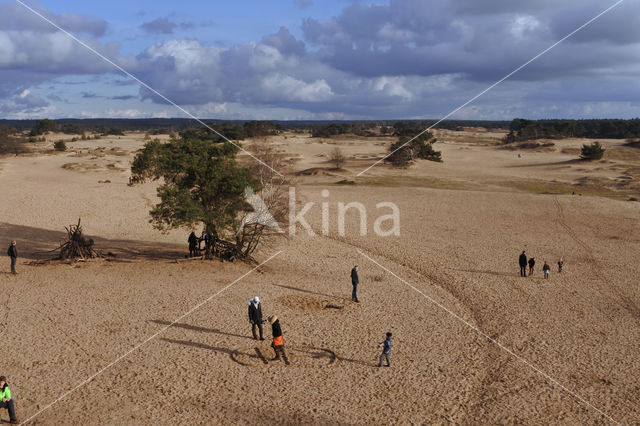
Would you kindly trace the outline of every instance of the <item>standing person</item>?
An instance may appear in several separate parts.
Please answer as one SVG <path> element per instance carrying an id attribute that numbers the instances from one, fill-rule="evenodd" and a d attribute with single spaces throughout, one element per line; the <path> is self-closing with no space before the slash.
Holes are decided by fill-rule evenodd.
<path id="1" fill-rule="evenodd" d="M 272 315 L 267 318 L 272 327 L 272 333 L 273 339 L 272 344 L 275 354 L 274 360 L 280 360 L 281 356 L 286 359 L 286 355 L 284 349 L 283 333 L 282 332 L 279 320 L 276 315 Z"/>
<path id="2" fill-rule="evenodd" d="M 352 290 L 352 301 L 359 303 L 357 292 L 357 288 L 359 283 L 358 271 L 358 267 L 357 265 L 352 268 L 351 272 Z"/>
<path id="3" fill-rule="evenodd" d="M 391 331 L 386 333 L 386 338 L 383 342 L 378 345 L 384 348 L 381 355 L 380 355 L 378 367 L 382 367 L 382 363 L 386 358 L 386 366 L 390 368 L 390 361 L 389 357 L 392 347 L 392 335 Z"/>
<path id="4" fill-rule="evenodd" d="M 524 250 L 522 253 L 519 257 L 520 275 L 522 277 L 526 277 L 527 258 Z"/>
<path id="5" fill-rule="evenodd" d="M 547 279 L 549 278 L 550 272 L 550 267 L 545 259 L 543 267 L 544 278 Z"/>
<path id="6" fill-rule="evenodd" d="M 189 256 L 193 258 L 196 254 L 198 239 L 195 233 L 195 232 L 192 231 L 188 238 L 189 250 Z"/>
<path id="7" fill-rule="evenodd" d="M 535 261 L 534 257 L 531 257 L 528 262 L 529 268 L 529 276 L 533 275 L 534 271 Z"/>
<path id="8" fill-rule="evenodd" d="M 560 273 L 562 272 L 563 264 L 564 262 L 562 257 L 558 260 L 557 265 L 558 263 L 558 272 Z"/>
<path id="9" fill-rule="evenodd" d="M 252 299 L 248 301 L 248 312 L 249 320 L 252 326 L 252 334 L 254 339 L 258 341 L 258 337 L 256 331 L 257 327 L 259 331 L 260 340 L 264 340 L 263 335 L 263 329 L 262 322 L 263 324 L 262 316 L 261 303 L 259 297 L 256 296 Z"/>
<path id="10" fill-rule="evenodd" d="M 10 419 L 10 424 L 18 424 L 15 413 L 14 403 L 11 396 L 11 392 L 7 383 L 5 376 L 0 376 L 0 395 L 1 397 L 0 408 L 7 408 Z"/>
<path id="11" fill-rule="evenodd" d="M 199 240 L 199 245 L 200 243 L 200 242 L 204 241 L 205 245 L 205 250 L 207 250 L 209 246 L 210 238 L 209 234 L 205 231 L 207 230 L 203 230 L 201 236 Z M 200 249 L 200 246 L 199 247 Z"/>
<path id="12" fill-rule="evenodd" d="M 17 249 L 16 242 L 17 241 L 13 240 L 10 245 L 8 249 L 8 256 L 10 257 L 11 261 L 11 273 L 15 275 L 17 273 L 15 268 L 17 260 L 18 254 Z"/>

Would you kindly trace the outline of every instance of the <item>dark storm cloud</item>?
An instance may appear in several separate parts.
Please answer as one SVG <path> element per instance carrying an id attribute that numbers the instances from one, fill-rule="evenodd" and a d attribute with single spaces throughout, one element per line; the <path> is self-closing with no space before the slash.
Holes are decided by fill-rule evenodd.
<path id="1" fill-rule="evenodd" d="M 302 27 L 306 40 L 317 48 L 323 61 L 342 71 L 365 77 L 392 75 L 421 75 L 426 76 L 450 73 L 460 73 L 475 81 L 497 80 L 588 20 L 604 8 L 601 4 L 597 7 L 592 4 L 582 8 L 563 5 L 562 9 L 548 1 L 528 2 L 519 9 L 514 8 L 522 3 L 508 1 L 470 2 L 458 0 L 449 4 L 441 2 L 439 8 L 420 1 L 393 1 L 388 4 L 367 5 L 358 3 L 346 7 L 340 15 L 326 22 L 309 19 L 305 20 Z M 607 46 L 630 43 L 640 40 L 640 27 L 633 18 L 639 16 L 640 9 L 637 4 L 629 7 L 626 12 L 611 13 L 584 30 L 574 40 L 555 48 L 575 60 L 571 64 L 567 59 L 551 61 L 544 57 L 529 66 L 526 71 L 515 78 L 540 80 L 556 76 L 567 76 L 567 71 L 586 75 L 609 61 L 637 63 L 638 55 L 621 55 Z M 597 45 L 582 46 L 578 43 L 584 40 Z M 482 9 L 476 11 L 471 5 L 482 3 Z M 467 14 L 459 15 L 451 14 L 458 10 L 465 10 Z"/>
<path id="2" fill-rule="evenodd" d="M 140 25 L 140 28 L 146 32 L 152 34 L 173 34 L 174 30 L 179 25 L 166 18 L 155 18 L 157 19 L 147 22 Z"/>
<path id="3" fill-rule="evenodd" d="M 127 100 L 136 99 L 137 97 L 138 96 L 130 95 L 124 95 L 120 96 L 113 96 L 108 99 L 117 100 Z"/>
<path id="4" fill-rule="evenodd" d="M 627 45 L 640 43 L 640 2 L 623 2 L 618 8 L 617 13 L 612 12 L 603 16 L 593 23 L 584 31 L 577 33 L 570 39 L 570 43 L 577 44 L 583 44 L 597 42 L 602 42 L 614 45 Z M 607 4 L 591 1 L 584 4 L 579 8 L 569 9 L 565 7 L 559 9 L 550 21 L 550 27 L 555 37 L 560 38 L 581 25 L 600 12 Z"/>
<path id="5" fill-rule="evenodd" d="M 51 33 L 59 31 L 53 26 L 15 2 L 7 2 L 5 3 L 0 3 L 0 31 L 7 30 L 19 30 L 17 31 L 31 30 L 37 32 L 44 32 Z M 68 31 L 75 33 L 86 34 L 97 37 L 104 35 L 109 25 L 103 20 L 82 15 L 65 13 L 59 14 L 55 14 L 43 9 L 42 7 L 34 7 L 38 12 Z"/>
<path id="6" fill-rule="evenodd" d="M 281 53 L 285 55 L 303 55 L 305 52 L 305 42 L 297 40 L 291 34 L 287 28 L 281 27 L 277 33 L 266 36 L 262 38 L 262 43 L 274 47 Z"/>

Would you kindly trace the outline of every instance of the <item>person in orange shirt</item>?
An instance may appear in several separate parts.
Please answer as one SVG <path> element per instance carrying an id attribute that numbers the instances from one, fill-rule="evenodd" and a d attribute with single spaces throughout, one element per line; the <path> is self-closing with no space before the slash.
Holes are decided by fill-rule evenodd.
<path id="1" fill-rule="evenodd" d="M 283 333 L 282 332 L 279 320 L 276 315 L 272 315 L 267 318 L 272 327 L 272 331 L 273 339 L 272 346 L 274 350 L 275 354 L 274 360 L 280 360 L 281 356 L 286 359 L 286 355 L 284 349 Z"/>

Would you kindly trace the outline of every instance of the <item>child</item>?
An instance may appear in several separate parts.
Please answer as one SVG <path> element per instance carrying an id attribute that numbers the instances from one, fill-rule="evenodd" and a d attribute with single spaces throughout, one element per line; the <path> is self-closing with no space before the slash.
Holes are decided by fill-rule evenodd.
<path id="1" fill-rule="evenodd" d="M 534 272 L 535 261 L 534 257 L 531 257 L 528 262 L 529 268 L 529 276 L 532 276 Z"/>
<path id="2" fill-rule="evenodd" d="M 19 422 L 16 418 L 14 404 L 9 387 L 6 381 L 6 376 L 0 376 L 0 393 L 1 399 L 0 404 L 0 408 L 6 408 L 10 417 L 10 424 L 16 424 Z"/>
<path id="3" fill-rule="evenodd" d="M 563 265 L 564 261 L 563 263 L 563 258 L 561 257 L 558 261 L 558 272 L 561 273 L 562 271 Z"/>
<path id="4" fill-rule="evenodd" d="M 544 278 L 547 279 L 549 278 L 550 272 L 550 267 L 546 261 L 545 259 L 543 267 Z"/>
<path id="5" fill-rule="evenodd" d="M 281 356 L 286 359 L 286 355 L 284 349 L 283 335 L 279 321 L 276 315 L 272 315 L 267 318 L 269 322 L 272 326 L 272 333 L 273 339 L 272 346 L 274 350 L 275 354 L 274 360 L 280 360 Z"/>
<path id="6" fill-rule="evenodd" d="M 390 352 L 392 348 L 392 334 L 391 332 L 387 332 L 385 341 L 378 345 L 383 347 L 383 351 L 381 355 L 380 355 L 378 367 L 382 367 L 382 362 L 385 358 L 386 360 L 386 366 L 390 368 L 390 360 L 389 358 Z"/>

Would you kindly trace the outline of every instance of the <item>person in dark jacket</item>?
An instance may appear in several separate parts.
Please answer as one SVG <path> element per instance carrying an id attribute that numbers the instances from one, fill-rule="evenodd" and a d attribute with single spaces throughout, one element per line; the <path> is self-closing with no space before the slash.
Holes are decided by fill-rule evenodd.
<path id="1" fill-rule="evenodd" d="M 526 277 L 527 257 L 525 253 L 525 251 L 524 250 L 520 256 L 519 256 L 520 276 L 522 277 Z"/>
<path id="2" fill-rule="evenodd" d="M 192 257 L 196 256 L 197 249 L 198 239 L 195 233 L 195 232 L 192 231 L 188 238 L 189 250 L 189 256 Z"/>
<path id="3" fill-rule="evenodd" d="M 358 271 L 358 267 L 357 265 L 352 268 L 351 272 L 352 290 L 352 301 L 359 303 L 357 291 L 357 289 L 359 282 Z"/>
<path id="4" fill-rule="evenodd" d="M 18 254 L 17 249 L 16 242 L 17 241 L 13 240 L 10 245 L 8 249 L 8 256 L 10 257 L 11 261 L 11 273 L 15 275 L 16 273 L 17 275 L 16 269 L 16 265 Z"/>
<path id="5" fill-rule="evenodd" d="M 284 349 L 283 333 L 282 332 L 279 320 L 276 315 L 272 315 L 267 318 L 272 327 L 272 333 L 273 339 L 272 346 L 274 350 L 275 354 L 274 360 L 280 360 L 281 357 L 285 358 L 286 362 L 286 355 Z"/>
<path id="6" fill-rule="evenodd" d="M 378 345 L 383 347 L 383 351 L 381 355 L 380 355 L 378 367 L 382 367 L 382 363 L 386 358 L 386 366 L 390 368 L 390 361 L 389 357 L 392 347 L 392 334 L 391 332 L 387 332 L 385 341 Z"/>
<path id="7" fill-rule="evenodd" d="M 203 230 L 200 238 L 198 241 L 198 247 L 201 251 L 202 250 L 201 243 L 204 242 L 204 250 L 208 249 L 210 245 L 210 237 L 206 230 Z"/>
<path id="8" fill-rule="evenodd" d="M 252 326 L 252 334 L 254 339 L 257 340 L 258 338 L 256 331 L 256 327 L 259 331 L 260 340 L 264 340 L 263 335 L 263 323 L 261 305 L 260 299 L 257 296 L 252 299 L 248 301 L 248 312 L 249 320 Z"/>
<path id="9" fill-rule="evenodd" d="M 0 393 L 1 399 L 0 404 L 0 408 L 7 408 L 10 419 L 10 423 L 14 424 L 18 423 L 15 413 L 14 403 L 11 396 L 11 392 L 7 383 L 5 376 L 0 376 Z"/>
<path id="10" fill-rule="evenodd" d="M 534 257 L 532 257 L 528 260 L 529 272 L 529 276 L 533 275 L 534 271 L 535 261 Z"/>

